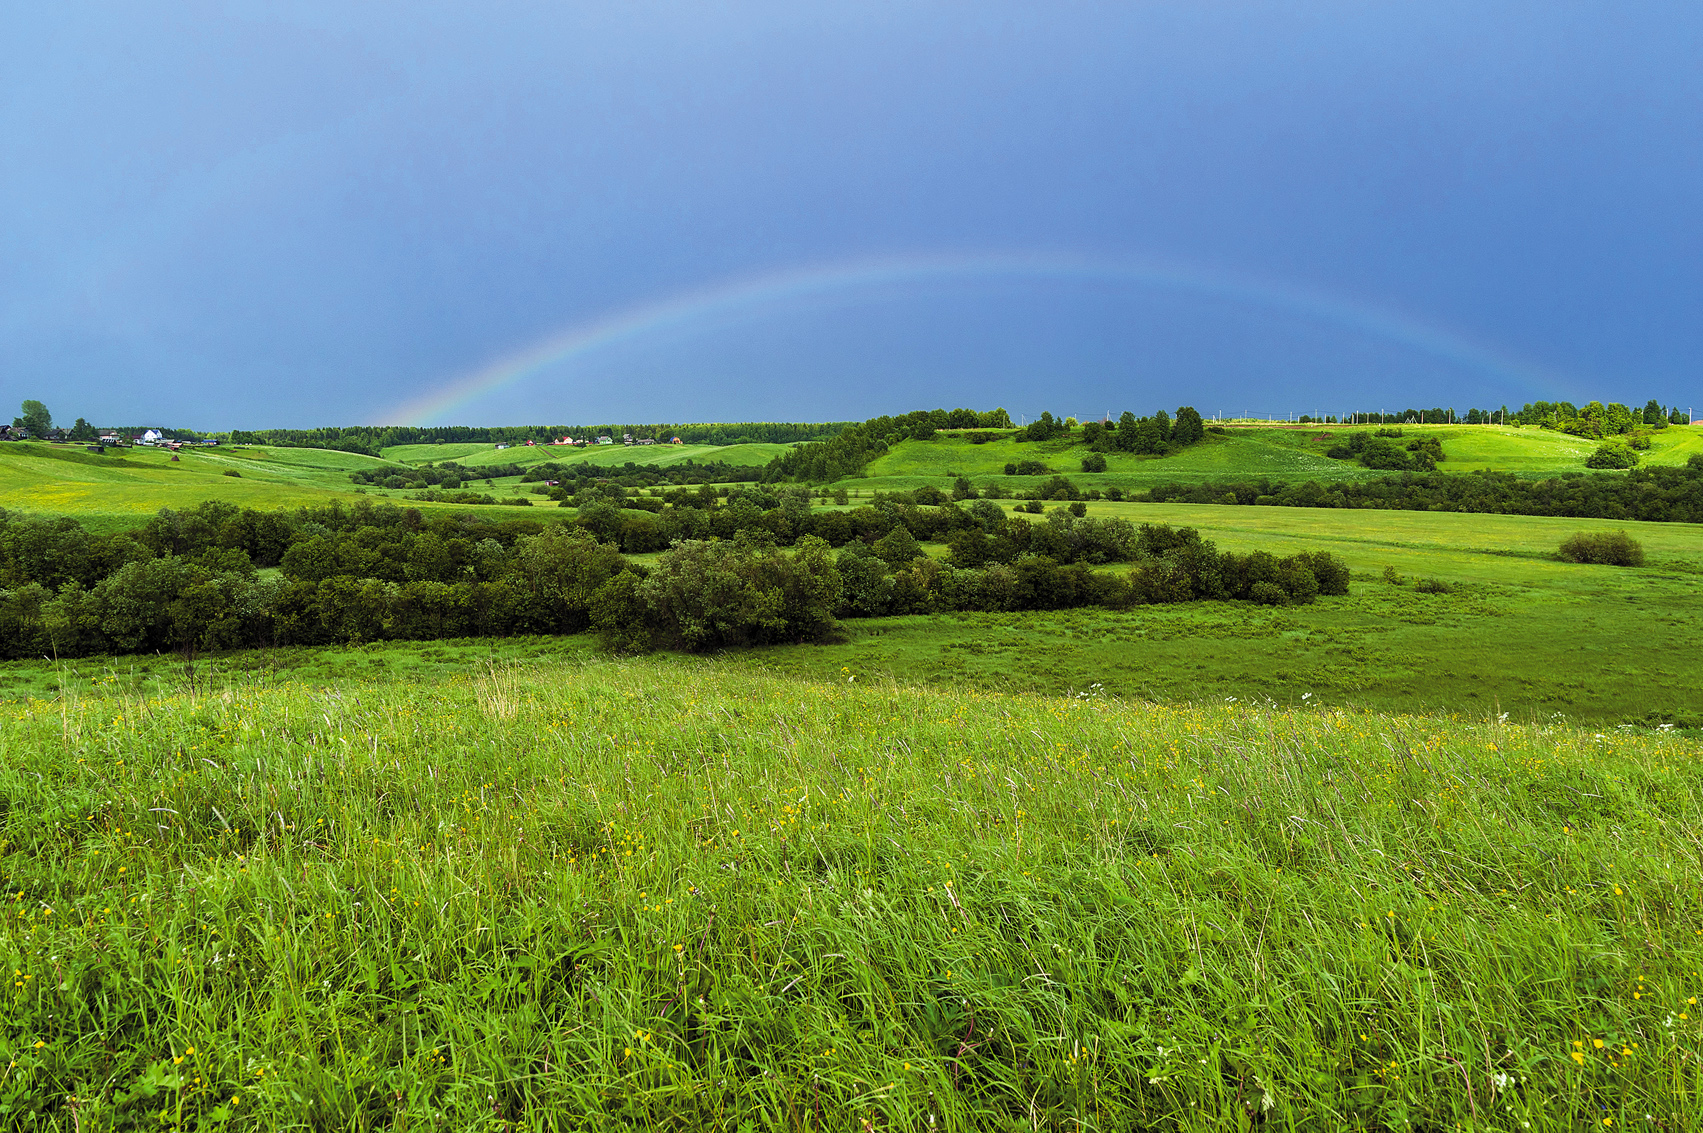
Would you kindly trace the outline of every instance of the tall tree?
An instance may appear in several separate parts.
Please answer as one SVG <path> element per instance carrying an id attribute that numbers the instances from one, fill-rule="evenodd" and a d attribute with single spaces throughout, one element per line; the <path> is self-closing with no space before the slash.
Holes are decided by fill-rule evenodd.
<path id="1" fill-rule="evenodd" d="M 52 428 L 52 418 L 47 408 L 42 402 L 35 400 L 24 400 L 21 405 L 22 416 L 14 420 L 14 426 L 27 429 L 32 436 L 40 437 L 46 435 Z"/>
<path id="2" fill-rule="evenodd" d="M 1171 436 L 1173 443 L 1180 447 L 1198 442 L 1203 438 L 1205 429 L 1203 419 L 1196 409 L 1188 405 L 1178 409 Z"/>

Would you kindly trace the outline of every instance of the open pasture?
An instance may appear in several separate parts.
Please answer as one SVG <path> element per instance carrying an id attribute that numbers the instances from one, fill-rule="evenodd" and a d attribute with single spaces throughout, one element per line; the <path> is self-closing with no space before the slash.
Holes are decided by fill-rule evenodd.
<path id="1" fill-rule="evenodd" d="M 968 476 L 978 487 L 1032 488 L 1046 477 L 1004 476 L 1004 465 L 1029 460 L 1039 461 L 1085 488 L 1139 490 L 1156 483 L 1259 479 L 1329 483 L 1381 477 L 1389 473 L 1326 457 L 1325 451 L 1351 432 L 1376 430 L 1377 426 L 1313 425 L 1236 425 L 1222 434 L 1208 433 L 1200 443 L 1163 457 L 1107 452 L 1105 473 L 1082 473 L 1081 460 L 1089 452 L 1080 442 L 1080 434 L 1045 442 L 1018 442 L 1005 438 L 973 445 L 965 432 L 941 432 L 931 441 L 901 441 L 867 468 L 867 477 L 845 481 L 847 486 L 907 489 L 924 485 L 949 486 L 954 475 Z M 1484 469 L 1542 476 L 1585 470 L 1584 461 L 1596 447 L 1596 442 L 1541 429 L 1494 426 L 1401 426 L 1404 440 L 1430 435 L 1440 438 L 1446 458 L 1439 470 L 1453 473 Z M 1641 456 L 1646 465 L 1680 465 L 1703 448 L 1703 426 L 1670 427 L 1652 435 L 1652 448 Z"/>
<path id="2" fill-rule="evenodd" d="M 1703 807 L 1695 741 L 1499 720 L 935 691 L 844 676 L 820 683 L 731 671 L 718 662 L 653 661 L 480 667 L 450 680 L 292 685 L 260 674 L 139 697 L 112 683 L 82 684 L 0 715 L 0 943 L 8 971 L 0 1109 L 9 1128 L 1005 1129 L 1314 1127 L 1693 1128 L 1698 1110 L 1703 934 L 1692 841 Z"/>
<path id="3" fill-rule="evenodd" d="M 424 509 L 453 506 L 410 502 L 408 493 L 369 488 L 362 492 L 348 479 L 350 470 L 391 467 L 391 462 L 333 450 L 252 446 L 188 447 L 175 454 L 163 449 L 142 448 L 109 449 L 103 454 L 88 453 L 80 447 L 15 443 L 0 445 L 0 508 L 70 516 L 97 531 L 138 526 L 163 507 L 186 509 L 211 498 L 261 510 L 323 505 L 337 500 L 349 505 L 360 499 L 391 500 Z M 486 510 L 523 513 L 496 505 Z"/>
<path id="4" fill-rule="evenodd" d="M 101 529 L 138 525 L 162 507 L 187 508 L 207 499 L 219 499 L 250 508 L 283 508 L 319 504 L 350 494 L 349 470 L 384 463 L 356 454 L 304 449 L 186 448 L 179 453 L 147 448 L 109 449 L 103 454 L 88 453 L 80 447 L 13 443 L 0 446 L 0 507 L 67 515 Z"/>
<path id="5" fill-rule="evenodd" d="M 1507 711 L 1522 719 L 1555 715 L 1603 726 L 1643 720 L 1703 727 L 1703 667 L 1694 662 L 1703 632 L 1703 533 L 1695 525 L 1491 515 L 1095 502 L 1087 513 L 1196 528 L 1225 550 L 1285 555 L 1324 549 L 1344 559 L 1354 572 L 1350 595 L 1300 607 L 1268 608 L 1221 602 L 1015 614 L 959 614 L 847 621 L 840 644 L 751 651 L 740 663 L 826 677 L 840 670 L 971 687 L 1062 693 L 1094 687 L 1128 697 L 1325 703 L 1397 711 Z M 1623 531 L 1644 544 L 1647 566 L 1627 568 L 1564 563 L 1554 553 L 1561 540 L 1575 531 Z M 1444 584 L 1449 593 L 1423 593 L 1416 587 L 1425 579 Z M 1385 582 L 1385 567 L 1394 571 L 1400 583 Z"/>

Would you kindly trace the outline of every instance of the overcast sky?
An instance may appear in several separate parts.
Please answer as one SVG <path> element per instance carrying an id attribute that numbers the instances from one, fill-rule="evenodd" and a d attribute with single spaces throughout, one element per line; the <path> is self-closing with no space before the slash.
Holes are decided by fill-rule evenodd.
<path id="1" fill-rule="evenodd" d="M 1703 4 L 1681 2 L 1214 2 L 620 2 L 91 3 L 6 5 L 0 35 L 0 413 L 38 397 L 62 420 L 199 427 L 850 418 L 955 404 L 1083 415 L 1192 404 L 1208 415 L 1503 404 L 1535 399 L 1703 401 Z"/>

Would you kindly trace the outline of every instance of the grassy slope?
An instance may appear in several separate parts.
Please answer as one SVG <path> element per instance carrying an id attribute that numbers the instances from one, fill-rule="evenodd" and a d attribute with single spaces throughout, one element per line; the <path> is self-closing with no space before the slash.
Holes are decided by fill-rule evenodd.
<path id="1" fill-rule="evenodd" d="M 275 508 L 317 504 L 349 493 L 348 469 L 383 464 L 355 454 L 295 449 L 184 449 L 175 463 L 167 450 L 136 449 L 114 450 L 98 455 L 76 448 L 19 443 L 0 445 L 0 506 L 70 515 L 99 528 L 136 524 L 162 507 L 185 508 L 214 497 L 243 506 Z M 240 478 L 222 475 L 228 469 L 240 472 Z"/>
<path id="2" fill-rule="evenodd" d="M 12 1128 L 105 1129 L 124 1123 L 276 1128 L 1055 1129 L 1424 1128 L 1696 1127 L 1703 930 L 1692 836 L 1703 819 L 1696 743 L 1469 720 L 1011 697 L 736 674 L 714 663 L 650 662 L 491 669 L 433 683 L 362 681 L 326 688 L 249 680 L 144 699 L 92 688 L 0 718 L 0 872 L 7 979 L 0 1100 Z"/>
<path id="3" fill-rule="evenodd" d="M 943 433 L 930 442 L 904 441 L 869 467 L 867 480 L 847 481 L 848 486 L 898 488 L 950 484 L 950 475 L 963 474 L 979 485 L 995 482 L 1008 489 L 1031 488 L 1038 478 L 1003 476 L 1004 464 L 1037 459 L 1086 487 L 1136 489 L 1160 482 L 1259 478 L 1337 482 L 1388 475 L 1323 456 L 1344 434 L 1363 430 L 1349 426 L 1235 427 L 1226 435 L 1209 434 L 1202 443 L 1161 459 L 1109 452 L 1107 473 L 1082 474 L 1080 435 L 1049 442 L 1020 444 L 1006 439 L 973 446 L 961 434 Z M 1446 456 L 1442 471 L 1461 472 L 1485 469 L 1542 475 L 1584 470 L 1583 462 L 1596 444 L 1551 431 L 1490 426 L 1406 426 L 1403 438 L 1438 435 Z M 1703 427 L 1672 427 L 1655 434 L 1645 464 L 1677 465 L 1703 450 Z"/>
<path id="4" fill-rule="evenodd" d="M 1229 603 L 1013 615 L 973 614 L 847 622 L 841 645 L 756 651 L 742 662 L 812 675 L 830 675 L 842 668 L 915 680 L 1050 692 L 1101 686 L 1116 694 L 1174 699 L 1303 699 L 1399 710 L 1507 709 L 1522 718 L 1559 712 L 1576 719 L 1609 724 L 1658 712 L 1703 723 L 1703 669 L 1690 662 L 1703 631 L 1703 532 L 1690 525 L 1459 514 L 1094 503 L 1088 513 L 1196 527 L 1226 550 L 1286 553 L 1323 549 L 1342 556 L 1356 573 L 1350 596 L 1298 608 L 1264 609 Z M 1635 569 L 1567 564 L 1554 559 L 1554 548 L 1573 530 L 1623 530 L 1644 542 L 1650 565 Z M 1417 594 L 1411 584 L 1421 578 L 1437 578 L 1456 588 L 1450 595 Z M 1386 565 L 1407 582 L 1393 587 L 1380 579 Z"/>

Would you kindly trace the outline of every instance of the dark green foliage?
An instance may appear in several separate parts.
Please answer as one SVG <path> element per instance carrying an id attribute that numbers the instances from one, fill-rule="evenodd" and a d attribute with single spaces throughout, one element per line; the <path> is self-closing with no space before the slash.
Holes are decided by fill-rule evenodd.
<path id="1" fill-rule="evenodd" d="M 1446 594 L 1452 592 L 1452 587 L 1446 582 L 1432 578 L 1426 578 L 1416 582 L 1414 589 L 1418 592 L 1432 594 Z"/>
<path id="2" fill-rule="evenodd" d="M 1622 531 L 1611 533 L 1575 533 L 1560 544 L 1559 555 L 1563 560 L 1571 562 L 1632 566 L 1641 566 L 1644 562 L 1643 546 Z"/>
<path id="3" fill-rule="evenodd" d="M 1098 452 L 1091 452 L 1081 460 L 1081 470 L 1085 473 L 1100 473 L 1106 471 L 1107 465 L 1105 456 Z"/>
<path id="4" fill-rule="evenodd" d="M 1171 442 L 1175 447 L 1183 447 L 1199 442 L 1204 436 L 1205 429 L 1202 417 L 1193 407 L 1185 406 L 1178 409 L 1176 419 L 1172 429 Z"/>
<path id="5" fill-rule="evenodd" d="M 1632 447 L 1622 440 L 1603 442 L 1584 462 L 1585 466 L 1594 469 L 1630 469 L 1637 465 L 1639 457 Z"/>
<path id="6" fill-rule="evenodd" d="M 938 410 L 916 411 L 897 417 L 884 416 L 846 427 L 832 439 L 802 444 L 772 461 L 765 470 L 763 478 L 768 481 L 786 480 L 819 483 L 843 479 L 857 474 L 892 445 L 904 440 L 929 440 L 939 428 L 1010 428 L 1010 418 L 1002 408 L 986 412 L 964 409 Z"/>
<path id="7" fill-rule="evenodd" d="M 1043 412 L 1039 418 L 1019 431 L 1016 439 L 1020 441 L 1047 441 L 1069 433 L 1069 427 L 1061 420 L 1056 418 L 1049 412 Z"/>
<path id="8" fill-rule="evenodd" d="M 1148 489 L 1147 498 L 1154 502 L 1264 504 L 1273 506 L 1467 512 L 1552 516 L 1571 516 L 1670 522 L 1703 522 L 1703 456 L 1692 455 L 1684 467 L 1641 467 L 1624 474 L 1578 475 L 1536 480 L 1495 472 L 1406 474 L 1365 481 L 1322 485 L 1316 482 L 1278 483 L 1271 480 L 1158 484 Z"/>
<path id="9" fill-rule="evenodd" d="M 1326 455 L 1332 459 L 1354 460 L 1368 468 L 1396 471 L 1429 471 L 1445 459 L 1439 439 L 1434 436 L 1418 438 L 1403 445 L 1396 441 L 1403 436 L 1401 429 L 1382 428 L 1375 433 L 1357 432 L 1349 435 L 1326 451 Z"/>
<path id="10" fill-rule="evenodd" d="M 111 652 L 198 651 L 248 645 L 303 645 L 459 636 L 577 633 L 594 628 L 611 648 L 630 652 L 659 644 L 691 649 L 822 638 L 833 631 L 833 618 L 961 609 L 1041 609 L 1248 596 L 1254 582 L 1271 581 L 1294 603 L 1346 592 L 1346 571 L 1327 554 L 1275 560 L 1219 554 L 1195 532 L 1091 516 L 1070 481 L 1056 476 L 1036 494 L 1067 501 L 1039 524 L 1009 517 L 989 499 L 960 505 L 941 492 L 881 494 L 856 509 L 813 511 L 804 489 L 772 484 L 728 489 L 678 489 L 668 497 L 630 495 L 618 484 L 587 484 L 576 493 L 577 511 L 569 522 L 483 521 L 471 514 L 424 516 L 416 510 L 366 502 L 266 514 L 215 501 L 179 513 L 163 509 L 138 531 L 97 538 L 72 521 L 0 514 L 0 654 L 11 657 Z M 653 571 L 629 562 L 621 552 L 666 551 Z M 1129 579 L 1093 573 L 1095 565 L 1136 561 Z M 923 539 L 948 544 L 949 566 L 923 552 Z M 1031 515 L 1047 510 L 1039 497 L 1022 506 Z M 255 568 L 277 565 L 277 577 L 261 577 Z"/>
<path id="11" fill-rule="evenodd" d="M 627 432 L 637 438 L 667 441 L 678 435 L 683 443 L 722 446 L 751 443 L 791 443 L 817 441 L 833 436 L 853 422 L 802 423 L 744 422 L 726 423 L 620 425 L 607 423 L 593 426 L 546 425 L 485 427 L 454 426 L 432 427 L 390 426 L 361 426 L 308 429 L 235 430 L 228 437 L 233 443 L 333 449 L 378 456 L 383 449 L 396 445 L 447 443 L 494 443 L 523 444 L 527 441 L 546 442 L 563 436 L 588 437 L 605 434 L 619 438 Z M 173 430 L 174 435 L 187 436 L 186 430 Z"/>
<path id="12" fill-rule="evenodd" d="M 52 428 L 51 415 L 43 403 L 36 400 L 24 400 L 21 406 L 21 416 L 13 420 L 14 427 L 27 429 L 32 436 L 42 439 Z"/>

